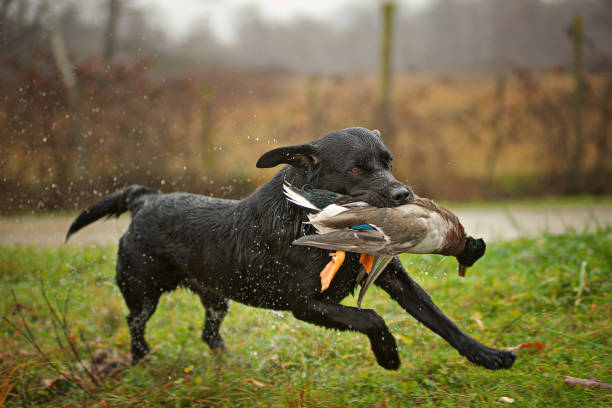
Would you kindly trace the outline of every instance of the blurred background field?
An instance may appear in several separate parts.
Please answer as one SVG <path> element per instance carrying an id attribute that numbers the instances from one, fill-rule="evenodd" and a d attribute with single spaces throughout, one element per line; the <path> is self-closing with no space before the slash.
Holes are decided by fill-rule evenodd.
<path id="1" fill-rule="evenodd" d="M 0 7 L 0 211 L 6 213 L 81 208 L 96 197 L 129 184 L 139 183 L 166 191 L 184 190 L 231 198 L 242 198 L 271 177 L 276 170 L 257 170 L 254 165 L 260 154 L 279 145 L 306 142 L 335 129 L 353 126 L 380 128 L 396 159 L 393 173 L 421 194 L 439 199 L 464 200 L 570 194 L 608 194 L 612 191 L 610 141 L 612 110 L 612 3 L 605 1 L 400 1 L 392 4 L 390 37 L 383 36 L 382 2 L 316 2 L 311 6 L 287 6 L 275 1 L 179 2 L 98 0 L 74 1 L 3 0 Z M 389 95 L 385 93 L 381 44 L 390 40 Z"/>

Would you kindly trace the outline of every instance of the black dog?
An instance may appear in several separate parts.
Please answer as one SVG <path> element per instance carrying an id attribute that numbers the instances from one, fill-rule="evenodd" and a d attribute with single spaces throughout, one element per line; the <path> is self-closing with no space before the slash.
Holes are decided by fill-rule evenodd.
<path id="1" fill-rule="evenodd" d="M 338 302 L 353 291 L 360 266 L 357 254 L 347 254 L 346 260 L 327 290 L 321 292 L 319 273 L 329 260 L 328 251 L 290 245 L 296 238 L 314 232 L 311 226 L 303 224 L 306 214 L 303 209 L 288 202 L 281 191 L 284 179 L 299 187 L 306 185 L 354 196 L 363 196 L 376 206 L 393 206 L 412 200 L 412 191 L 396 180 L 391 173 L 392 156 L 383 143 L 378 132 L 360 128 L 350 128 L 333 132 L 308 144 L 278 148 L 263 154 L 256 167 L 267 168 L 283 163 L 289 164 L 270 181 L 247 198 L 237 201 L 183 193 L 161 194 L 141 186 L 130 186 L 104 198 L 79 215 L 70 228 L 67 238 L 83 227 L 105 216 L 118 216 L 129 209 L 132 215 L 130 227 L 120 241 L 117 265 L 117 282 L 129 309 L 127 320 L 130 328 L 133 361 L 137 363 L 150 349 L 144 337 L 146 323 L 154 312 L 161 294 L 183 285 L 197 293 L 207 311 L 202 338 L 212 349 L 227 350 L 218 329 L 228 310 L 229 299 L 257 307 L 291 311 L 298 319 L 328 328 L 358 331 L 368 336 L 378 364 L 388 369 L 397 369 L 400 364 L 396 343 L 382 318 L 373 310 L 342 306 Z M 490 369 L 509 368 L 517 357 L 511 352 L 488 348 L 464 333 L 439 310 L 429 297 L 409 276 L 396 257 L 375 282 L 413 316 L 446 340 L 470 361 Z"/>

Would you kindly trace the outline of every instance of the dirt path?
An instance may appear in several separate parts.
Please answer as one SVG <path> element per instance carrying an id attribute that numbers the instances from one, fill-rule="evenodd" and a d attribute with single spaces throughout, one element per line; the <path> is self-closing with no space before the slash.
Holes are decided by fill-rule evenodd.
<path id="1" fill-rule="evenodd" d="M 612 226 L 612 205 L 596 205 L 590 206 L 531 207 L 525 206 L 462 208 L 453 209 L 471 236 L 484 237 L 487 241 L 512 239 L 523 236 L 533 236 L 543 232 L 560 233 L 567 228 L 574 228 L 579 231 L 592 230 L 600 226 Z M 74 217 L 66 215 L 49 216 L 0 217 L 0 245 L 18 243 L 48 247 L 63 245 L 65 234 Z M 127 227 L 130 219 L 128 215 L 124 215 L 120 219 L 94 223 L 73 236 L 67 245 L 83 245 L 116 243 Z"/>

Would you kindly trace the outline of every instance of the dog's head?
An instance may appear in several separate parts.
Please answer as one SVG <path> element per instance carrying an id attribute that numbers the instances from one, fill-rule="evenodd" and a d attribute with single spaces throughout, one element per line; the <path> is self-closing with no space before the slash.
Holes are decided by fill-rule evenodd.
<path id="1" fill-rule="evenodd" d="M 384 144 L 378 130 L 371 131 L 365 128 L 355 127 L 330 132 L 323 137 L 306 144 L 276 148 L 262 155 L 257 163 L 257 168 L 270 168 L 282 163 L 291 165 L 286 174 L 289 181 L 298 187 L 308 184 L 315 188 L 328 190 L 357 197 L 367 197 L 367 201 L 379 206 L 395 206 L 411 201 L 414 197 L 412 190 L 394 178 L 391 172 L 393 157 Z"/>

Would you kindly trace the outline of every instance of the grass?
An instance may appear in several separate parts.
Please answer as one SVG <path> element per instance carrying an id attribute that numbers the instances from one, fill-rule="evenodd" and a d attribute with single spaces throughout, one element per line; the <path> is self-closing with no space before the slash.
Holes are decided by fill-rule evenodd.
<path id="1" fill-rule="evenodd" d="M 535 197 L 500 199 L 479 200 L 457 201 L 439 200 L 440 204 L 454 208 L 474 208 L 505 207 L 548 208 L 588 207 L 599 206 L 612 206 L 612 195 L 570 195 L 568 196 L 557 196 Z"/>
<path id="2" fill-rule="evenodd" d="M 195 296 L 183 290 L 164 296 L 148 327 L 146 335 L 154 351 L 142 364 L 121 370 L 97 386 L 80 387 L 76 381 L 57 382 L 47 388 L 40 381 L 58 376 L 18 331 L 5 320 L 0 323 L 0 399 L 10 391 L 5 403 L 9 406 L 255 406 L 305 406 L 316 407 L 373 406 L 501 406 L 500 397 L 513 397 L 515 406 L 543 407 L 558 406 L 605 407 L 612 397 L 611 390 L 575 388 L 563 384 L 563 376 L 586 377 L 612 382 L 612 229 L 587 234 L 571 232 L 558 236 L 543 235 L 537 238 L 490 244 L 487 254 L 462 280 L 456 274 L 454 261 L 436 256 L 404 256 L 403 261 L 411 275 L 427 290 L 440 307 L 466 331 L 489 346 L 504 347 L 535 341 L 546 343 L 544 350 L 522 349 L 512 370 L 492 372 L 470 364 L 446 343 L 409 316 L 377 288 L 369 292 L 363 304 L 381 313 L 398 341 L 403 366 L 397 371 L 385 371 L 376 364 L 366 338 L 359 334 L 330 331 L 297 321 L 288 313 L 254 309 L 234 303 L 222 328 L 228 346 L 245 364 L 212 354 L 199 338 L 204 312 Z M 88 347 L 94 350 L 106 348 L 129 353 L 129 334 L 123 317 L 126 311 L 122 298 L 112 279 L 116 247 L 94 247 L 42 249 L 18 246 L 0 248 L 0 313 L 21 329 L 27 324 L 52 363 L 80 372 L 71 355 L 61 351 L 53 329 L 54 320 L 40 293 L 42 284 L 53 306 L 61 308 L 68 292 L 66 334 L 86 357 Z M 355 298 L 347 298 L 344 304 L 355 305 Z"/>

